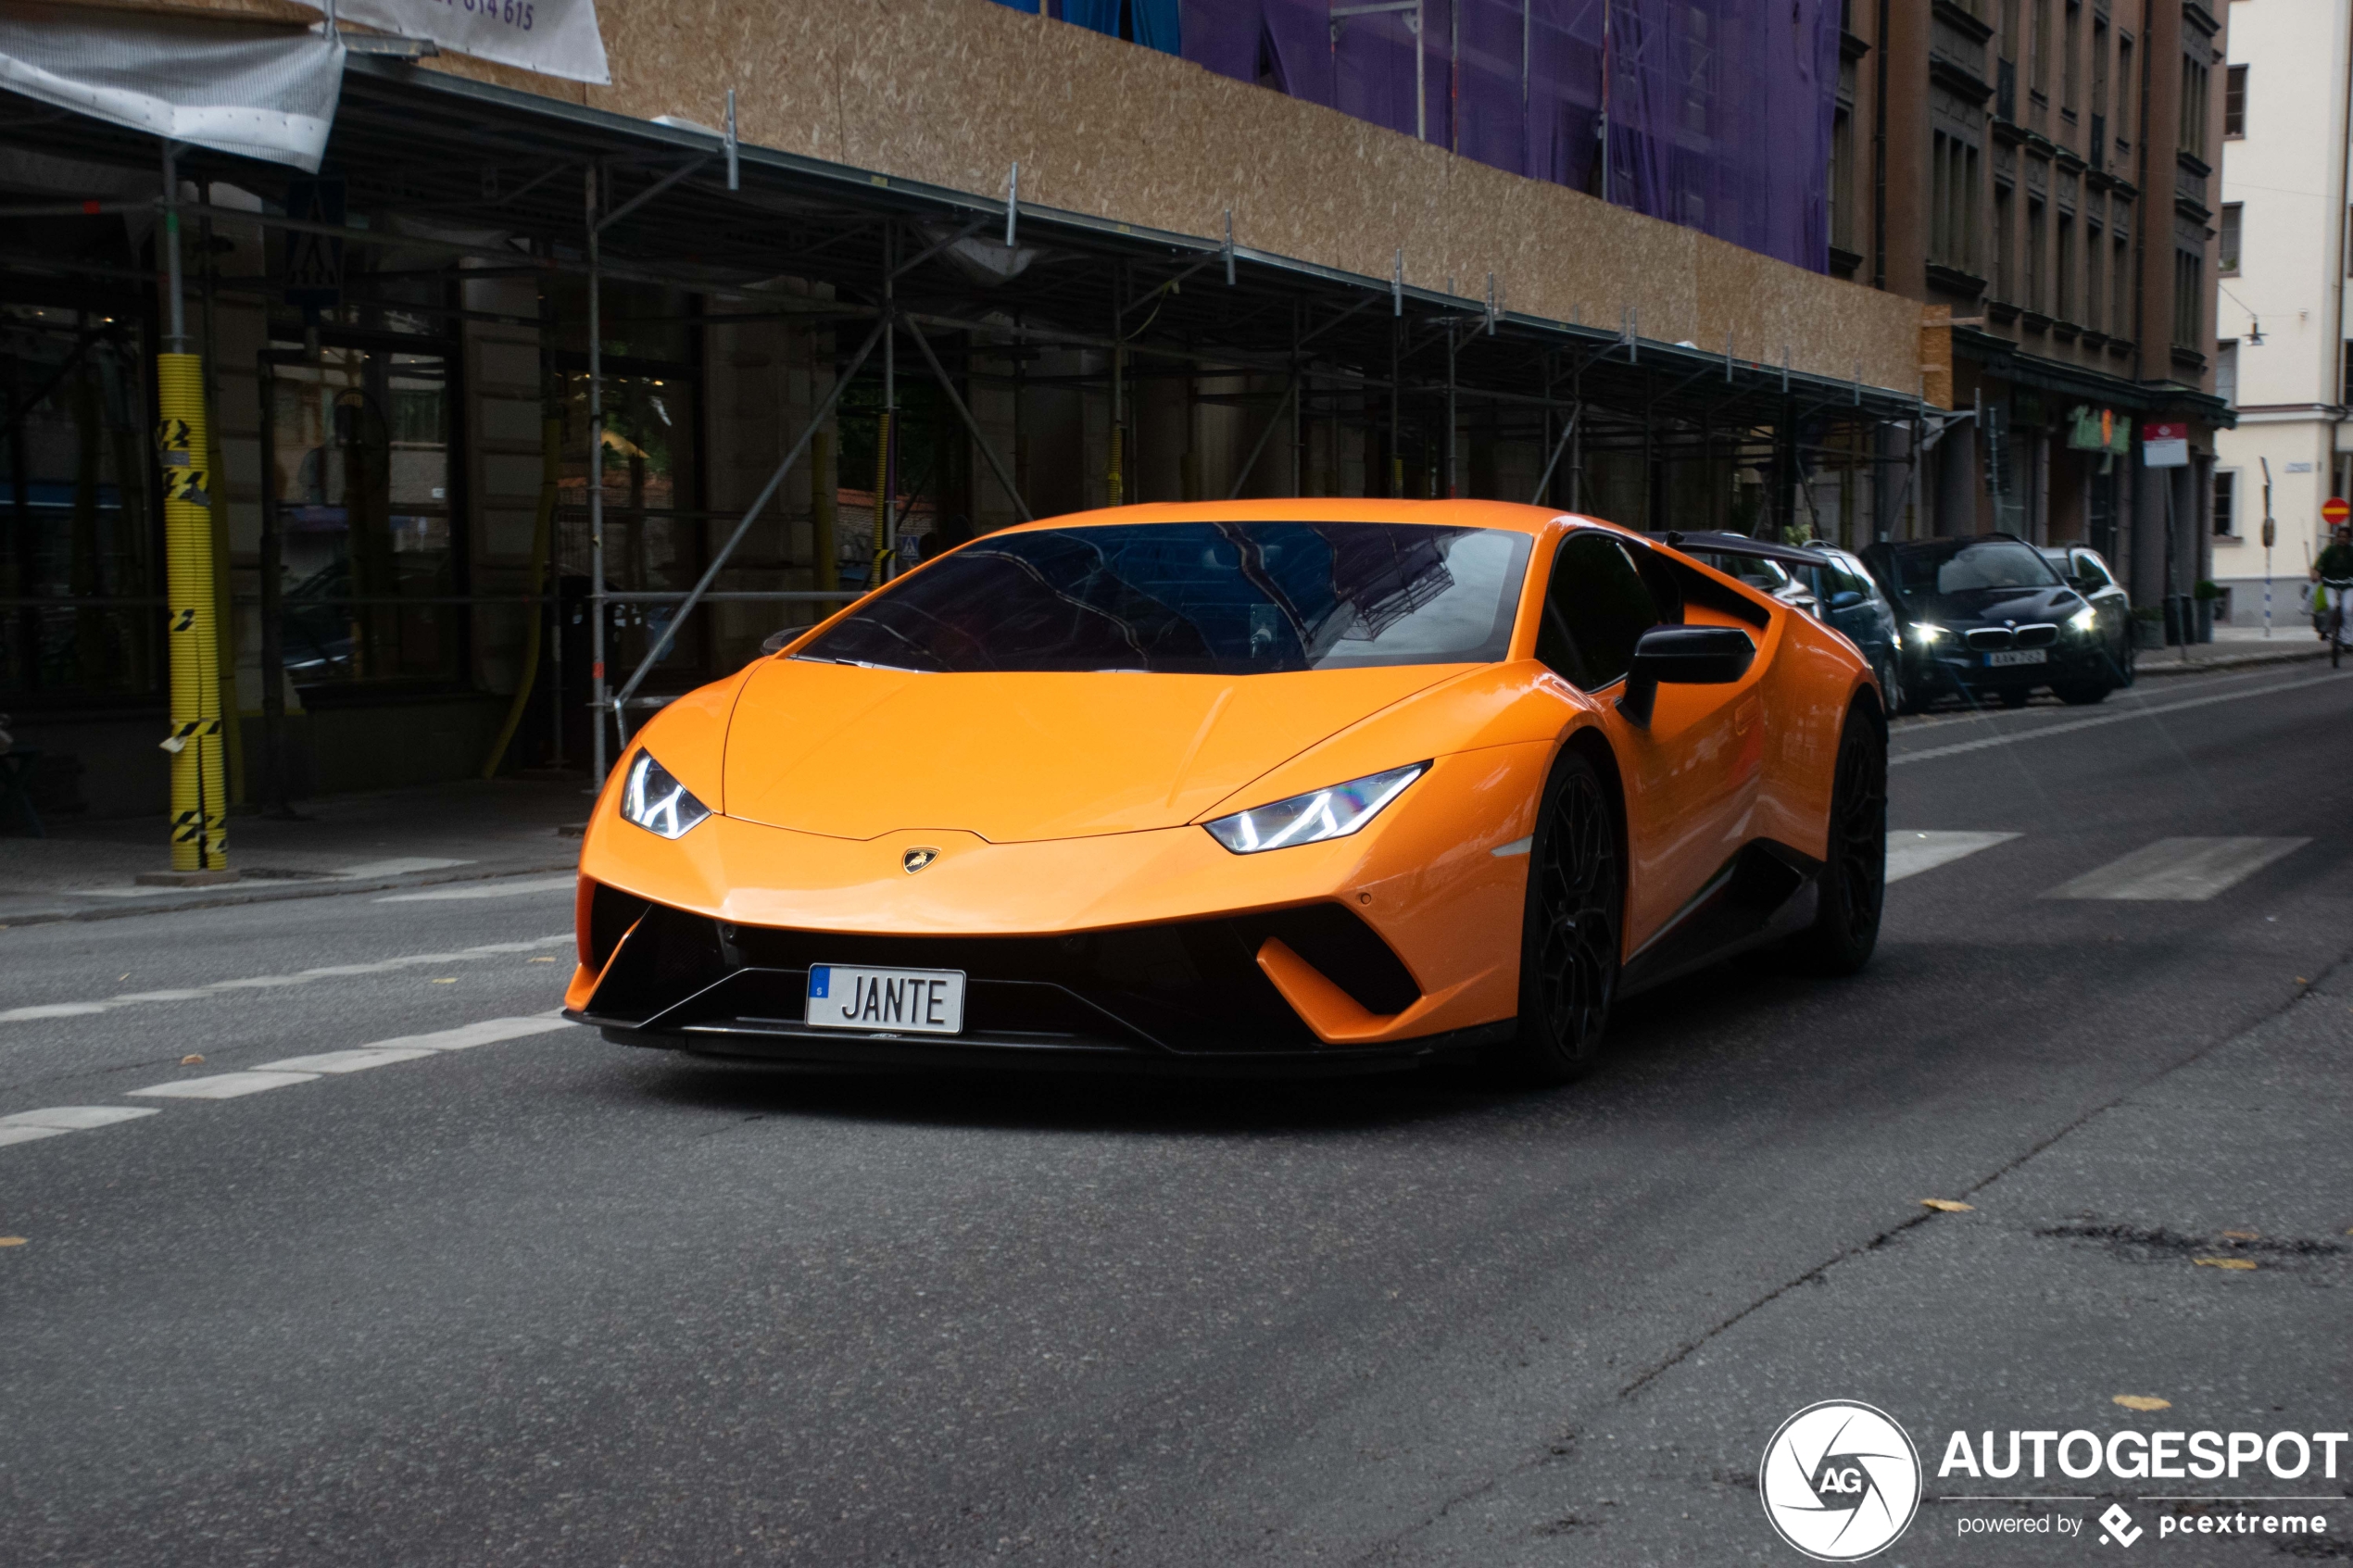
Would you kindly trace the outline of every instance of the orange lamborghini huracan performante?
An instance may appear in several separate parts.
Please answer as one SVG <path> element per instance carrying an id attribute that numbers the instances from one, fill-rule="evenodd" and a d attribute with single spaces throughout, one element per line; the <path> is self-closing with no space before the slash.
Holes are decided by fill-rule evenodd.
<path id="1" fill-rule="evenodd" d="M 1883 890 L 1885 724 L 1870 666 L 1838 633 L 1654 539 L 1579 516 L 1499 503 L 1305 500 L 1135 506 L 994 532 L 911 571 L 748 669 L 668 704 L 633 741 L 598 800 L 582 848 L 570 1015 L 623 1042 L 736 1056 L 859 1064 L 975 1061 L 1298 1073 L 1471 1056 L 1536 1082 L 1566 1080 L 1592 1060 L 1616 999 L 1766 941 L 1818 973 L 1855 971 L 1875 946 Z"/>

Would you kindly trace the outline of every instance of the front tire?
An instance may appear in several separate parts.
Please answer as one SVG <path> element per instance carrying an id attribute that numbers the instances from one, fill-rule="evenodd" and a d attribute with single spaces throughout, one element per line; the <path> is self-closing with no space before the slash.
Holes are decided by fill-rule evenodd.
<path id="1" fill-rule="evenodd" d="M 1518 1033 L 1500 1062 L 1510 1077 L 1526 1084 L 1558 1085 L 1582 1075 L 1597 1058 L 1619 976 L 1622 860 L 1610 799 L 1592 763 L 1572 750 L 1560 756 L 1548 778 L 1532 841 L 1523 922 Z"/>
<path id="2" fill-rule="evenodd" d="M 1793 942 L 1793 955 L 1802 967 L 1820 975 L 1842 976 L 1860 971 L 1874 951 L 1883 907 L 1885 876 L 1887 759 L 1885 737 L 1866 710 L 1851 709 L 1842 735 L 1836 766 L 1825 861 L 1819 885 L 1816 922 Z"/>
<path id="3" fill-rule="evenodd" d="M 2065 704 L 2074 706 L 2095 705 L 2104 701 L 2116 685 L 2104 678 L 2095 677 L 2082 682 L 2055 685 L 2054 690 Z"/>

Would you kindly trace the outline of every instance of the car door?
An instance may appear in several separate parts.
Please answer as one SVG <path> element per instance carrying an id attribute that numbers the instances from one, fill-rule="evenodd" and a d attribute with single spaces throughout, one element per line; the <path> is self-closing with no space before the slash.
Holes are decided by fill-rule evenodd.
<path id="1" fill-rule="evenodd" d="M 2105 646 L 2120 665 L 2127 657 L 2132 632 L 2129 596 L 2115 581 L 2097 554 L 2085 548 L 2070 552 L 2069 571 L 2070 583 L 2083 594 L 2097 614 Z"/>
<path id="2" fill-rule="evenodd" d="M 1631 554 L 1648 547 L 1601 529 L 1579 529 L 1564 538 L 1553 559 L 1535 655 L 1564 680 L 1602 700 L 1603 727 L 1622 769 L 1628 825 L 1627 950 L 1635 949 L 1700 890 L 1743 843 L 1755 799 L 1765 749 L 1760 659 L 1740 682 L 1725 685 L 1672 685 L 1660 688 L 1649 723 L 1633 724 L 1615 705 L 1641 633 L 1667 619 Z"/>

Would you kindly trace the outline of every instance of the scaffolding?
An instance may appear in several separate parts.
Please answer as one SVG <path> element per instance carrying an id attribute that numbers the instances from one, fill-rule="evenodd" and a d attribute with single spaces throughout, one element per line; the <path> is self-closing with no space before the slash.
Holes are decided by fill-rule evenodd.
<path id="1" fill-rule="evenodd" d="M 1478 495 L 1592 511 L 1637 528 L 1727 528 L 1788 539 L 1816 532 L 1818 481 L 1845 495 L 1877 474 L 1869 521 L 1842 507 L 1846 545 L 1904 529 L 1885 495 L 1915 495 L 1925 406 L 1919 394 L 1793 370 L 1789 345 L 1726 342 L 1720 350 L 1645 339 L 1630 308 L 1615 327 L 1538 318 L 1508 308 L 1492 276 L 1472 293 L 1407 285 L 1402 252 L 1390 277 L 1360 275 L 1246 248 L 1233 239 L 1161 232 L 1023 201 L 1017 167 L 998 194 L 971 194 L 736 143 L 731 132 L 639 120 L 357 55 L 350 60 L 329 156 L 369 228 L 290 214 L 287 169 L 200 148 L 179 148 L 181 179 L 252 192 L 263 210 L 182 201 L 186 218 L 333 238 L 357 259 L 388 249 L 433 261 L 404 275 L 397 307 L 448 323 L 486 320 L 548 329 L 554 283 L 585 290 L 590 474 L 585 498 L 594 776 L 627 740 L 635 715 L 667 699 L 660 667 L 700 606 L 757 600 L 811 617 L 859 595 L 829 582 L 845 566 L 826 502 L 824 553 L 808 589 L 727 590 L 720 583 L 738 546 L 836 428 L 852 385 L 882 382 L 866 586 L 887 578 L 899 562 L 907 504 L 898 470 L 902 353 L 1019 519 L 1033 516 L 1017 450 L 1010 461 L 973 407 L 978 392 L 1012 392 L 1014 410 L 1055 391 L 1101 397 L 1110 414 L 1095 460 L 1113 502 L 1190 498 L 1209 482 L 1188 466 L 1175 494 L 1149 494 L 1138 452 L 1143 404 L 1235 410 L 1248 445 L 1217 494 Z M 748 508 L 695 514 L 712 533 L 690 588 L 615 585 L 605 558 L 606 295 L 621 283 L 665 285 L 689 298 L 675 325 L 774 322 L 806 330 L 832 381 Z M 13 99 L 12 138 L 31 150 L 152 169 L 153 139 Z M 284 665 L 276 633 L 275 529 L 264 521 L 262 688 L 273 738 Z M 495 278 L 536 280 L 542 317 L 527 323 L 469 307 L 461 285 Z M 632 669 L 606 671 L 612 616 L 653 613 L 661 622 Z M 0 266 L 17 274 L 83 265 L 0 245 Z M 152 207 L 68 198 L 0 207 L 13 215 Z M 462 607 L 560 599 L 544 578 L 518 595 L 449 595 Z M 206 290 L 266 298 L 272 282 L 206 272 Z M 437 226 L 439 232 L 384 230 L 386 214 Z M 500 232 L 495 245 L 448 237 L 459 229 Z"/>

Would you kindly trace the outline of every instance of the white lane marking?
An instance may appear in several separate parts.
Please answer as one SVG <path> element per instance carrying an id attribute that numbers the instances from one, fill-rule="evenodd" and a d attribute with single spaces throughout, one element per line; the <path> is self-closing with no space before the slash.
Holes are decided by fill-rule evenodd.
<path id="1" fill-rule="evenodd" d="M 448 1030 L 377 1041 L 359 1048 L 364 1050 L 419 1049 L 435 1053 L 463 1049 L 571 1026 L 557 1009 L 546 1014 L 484 1020 Z"/>
<path id="2" fill-rule="evenodd" d="M 2092 718 L 2019 729 L 1990 736 L 1891 755 L 1888 760 L 1891 768 L 2025 741 L 2135 721 L 2157 715 L 2293 690 L 2342 679 L 2338 674 L 2310 677 L 2248 690 L 2212 694 L 2175 702 L 2130 707 Z"/>
<path id="3" fill-rule="evenodd" d="M 475 863 L 472 859 L 396 858 L 359 863 L 342 868 L 329 874 L 347 878 L 371 878 L 449 869 Z"/>
<path id="4" fill-rule="evenodd" d="M 67 1131 L 84 1130 L 157 1114 L 157 1109 L 111 1106 L 68 1106 L 48 1108 L 0 1116 L 0 1127 L 25 1126 Z"/>
<path id="5" fill-rule="evenodd" d="M 198 987 L 122 994 L 94 1001 L 44 1004 L 0 1010 L 0 1023 L 103 1013 L 121 1006 L 157 1001 L 195 999 L 244 990 L 296 985 L 323 979 L 351 977 L 422 967 L 435 967 L 528 952 L 574 942 L 573 933 L 523 941 L 488 944 L 451 952 L 404 956 L 368 963 L 324 966 L 289 974 L 221 981 Z"/>
<path id="6" fill-rule="evenodd" d="M 1530 853 L 1532 847 L 1532 834 L 1498 847 L 1490 851 L 1494 858 L 1505 858 Z"/>
<path id="7" fill-rule="evenodd" d="M 1950 832 L 1903 830 L 1887 833 L 1885 882 L 1892 884 L 2020 836 L 2013 832 Z"/>
<path id="8" fill-rule="evenodd" d="M 298 1072 L 266 1072 L 255 1070 L 182 1080 L 126 1091 L 132 1096 L 194 1099 L 225 1099 L 315 1080 L 317 1073 Z"/>
<path id="9" fill-rule="evenodd" d="M 296 1057 L 259 1064 L 247 1071 L 320 1073 L 346 1073 L 439 1054 L 428 1048 L 362 1048 Z"/>
<path id="10" fill-rule="evenodd" d="M 539 1015 L 485 1020 L 449 1030 L 390 1039 L 350 1049 L 280 1060 L 238 1072 L 166 1083 L 127 1092 L 141 1097 L 186 1099 L 226 1099 L 317 1079 L 322 1075 L 346 1073 L 569 1027 L 560 1009 Z M 157 1114 L 156 1107 L 56 1107 L 0 1116 L 0 1148 Z"/>
<path id="11" fill-rule="evenodd" d="M 569 892 L 577 889 L 577 879 L 572 874 L 499 883 L 482 884 L 457 889 L 395 895 L 374 898 L 372 902 L 383 903 L 484 899 L 562 890 Z"/>
<path id="12" fill-rule="evenodd" d="M 2047 892 L 2045 898 L 2148 901 L 2201 901 L 2209 899 L 2311 841 L 2303 837 L 2166 837 Z"/>
<path id="13" fill-rule="evenodd" d="M 70 1106 L 50 1108 L 0 1116 L 0 1147 L 51 1137 L 158 1113 L 154 1108 Z"/>

